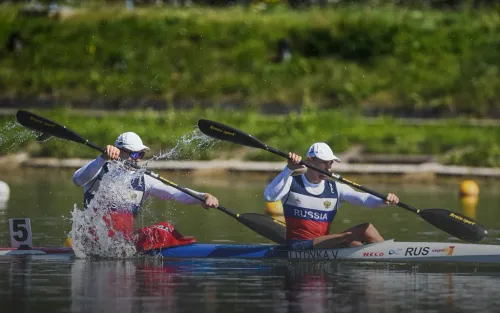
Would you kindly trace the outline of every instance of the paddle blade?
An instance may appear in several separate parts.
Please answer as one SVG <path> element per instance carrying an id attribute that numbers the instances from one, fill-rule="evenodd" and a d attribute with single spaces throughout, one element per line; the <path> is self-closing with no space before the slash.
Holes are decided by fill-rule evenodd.
<path id="1" fill-rule="evenodd" d="M 37 141 L 41 142 L 46 140 L 52 136 L 72 141 L 77 143 L 81 143 L 93 148 L 98 151 L 104 152 L 106 151 L 91 142 L 87 140 L 75 132 L 69 129 L 64 126 L 40 116 L 30 112 L 22 110 L 19 110 L 16 115 L 17 122 L 25 127 L 42 133 L 42 135 L 38 137 Z"/>
<path id="2" fill-rule="evenodd" d="M 246 226 L 262 236 L 279 244 L 286 244 L 286 227 L 284 223 L 269 216 L 255 213 L 245 213 L 243 214 L 239 214 L 237 218 L 240 222 Z"/>
<path id="3" fill-rule="evenodd" d="M 30 112 L 22 110 L 19 110 L 16 115 L 16 118 L 19 124 L 30 129 L 41 132 L 43 133 L 45 138 L 50 135 L 60 138 L 70 140 L 76 142 L 85 144 L 86 140 L 77 134 L 70 130 L 65 127 L 45 118 Z"/>
<path id="4" fill-rule="evenodd" d="M 459 213 L 453 212 L 443 209 L 426 209 L 424 210 L 420 210 L 418 214 L 425 220 L 431 224 L 453 236 L 468 242 L 477 242 L 483 239 L 487 234 L 487 230 L 475 221 Z"/>
<path id="5" fill-rule="evenodd" d="M 217 122 L 204 119 L 200 119 L 198 122 L 198 126 L 201 132 L 206 135 L 217 139 L 227 141 L 246 146 L 251 147 L 257 148 L 266 149 L 267 146 L 259 140 L 252 136 L 232 127 Z"/>

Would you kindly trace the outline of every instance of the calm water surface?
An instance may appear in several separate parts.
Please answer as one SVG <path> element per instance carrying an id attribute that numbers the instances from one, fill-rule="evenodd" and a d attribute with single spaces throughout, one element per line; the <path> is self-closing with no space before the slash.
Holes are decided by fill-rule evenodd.
<path id="1" fill-rule="evenodd" d="M 170 260 L 140 258 L 123 260 L 95 260 L 77 259 L 67 256 L 34 256 L 30 257 L 0 257 L 0 312 L 225 312 L 495 312 L 500 312 L 500 268 L 488 266 L 371 264 L 270 261 Z M 79 207 L 83 191 L 71 183 L 72 171 L 48 170 L 14 170 L 0 177 L 11 186 L 11 199 L 0 212 L 0 245 L 9 246 L 8 217 L 30 217 L 34 234 L 33 240 L 35 245 L 61 246 L 70 229 L 69 212 L 76 203 Z M 218 210 L 206 211 L 199 206 L 187 206 L 170 202 L 152 201 L 141 216 L 140 223 L 146 225 L 157 221 L 170 220 L 184 235 L 195 235 L 199 242 L 268 242 Z M 401 241 L 457 241 L 423 221 L 417 216 L 397 207 L 387 209 L 373 210 L 342 205 L 333 226 L 338 231 L 360 222 L 369 221 L 376 225 L 383 236 Z M 232 175 L 224 179 L 165 174 L 165 176 L 183 186 L 212 193 L 218 197 L 223 205 L 237 212 L 264 212 L 262 195 L 267 179 Z M 404 181 L 393 183 L 370 180 L 365 177 L 354 180 L 381 192 L 395 191 L 404 202 L 420 208 L 440 207 L 463 212 L 462 202 L 457 197 L 459 181 L 436 184 L 417 184 Z M 497 209 L 500 182 L 483 182 L 477 210 L 465 210 L 488 228 L 490 235 L 483 243 L 498 244 L 500 235 L 500 215 Z"/>

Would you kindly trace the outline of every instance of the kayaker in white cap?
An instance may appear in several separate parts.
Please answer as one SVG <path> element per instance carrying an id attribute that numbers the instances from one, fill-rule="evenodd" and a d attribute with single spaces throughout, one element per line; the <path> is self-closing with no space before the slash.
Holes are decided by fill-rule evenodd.
<path id="1" fill-rule="evenodd" d="M 192 238 L 187 241 L 168 223 L 160 223 L 134 231 L 134 221 L 140 210 L 144 200 L 151 196 L 164 200 L 173 200 L 186 204 L 200 204 L 199 200 L 175 188 L 166 185 L 148 175 L 142 174 L 140 175 L 123 175 L 123 177 L 130 180 L 130 184 L 124 184 L 128 190 L 124 190 L 123 196 L 126 200 L 116 198 L 116 203 L 99 203 L 99 210 L 107 210 L 104 218 L 109 229 L 108 236 L 112 237 L 118 232 L 128 239 L 135 239 L 138 250 L 158 249 L 167 246 L 177 245 L 181 243 L 192 243 Z M 140 137 L 135 132 L 126 132 L 118 136 L 114 145 L 106 145 L 106 152 L 76 171 L 73 176 L 73 182 L 78 186 L 84 186 L 84 207 L 87 208 L 89 204 L 94 198 L 97 192 L 107 192 L 101 189 L 103 179 L 110 170 L 111 160 L 130 160 L 138 163 L 150 149 L 145 145 Z M 202 204 L 204 208 L 218 207 L 218 199 L 208 193 L 201 193 L 191 190 L 195 193 L 199 193 L 206 201 Z M 135 173 L 135 170 L 131 169 L 127 173 Z M 122 180 L 115 183 L 123 184 Z"/>
<path id="2" fill-rule="evenodd" d="M 298 176 L 293 176 L 292 172 L 306 167 L 300 164 L 302 157 L 290 151 L 287 167 L 266 187 L 264 194 L 266 201 L 282 201 L 283 205 L 287 231 L 287 241 L 290 249 L 298 250 L 335 248 L 349 246 L 358 246 L 363 244 L 383 241 L 383 238 L 372 224 L 364 223 L 350 228 L 340 233 L 329 234 L 330 226 L 341 203 L 345 201 L 355 205 L 361 205 L 372 208 L 380 207 L 390 204 L 396 204 L 400 201 L 397 196 L 391 193 L 388 194 L 385 201 L 367 193 L 359 192 L 344 184 L 330 180 L 326 180 L 327 176 L 310 169 Z M 317 142 L 310 147 L 306 155 L 308 163 L 326 171 L 330 170 L 333 164 L 341 161 L 327 144 L 322 142 Z"/>

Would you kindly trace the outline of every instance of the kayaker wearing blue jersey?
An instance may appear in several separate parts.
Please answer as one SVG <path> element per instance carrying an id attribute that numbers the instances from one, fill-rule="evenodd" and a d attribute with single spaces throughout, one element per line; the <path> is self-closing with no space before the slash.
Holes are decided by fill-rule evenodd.
<path id="1" fill-rule="evenodd" d="M 122 134 L 116 139 L 115 144 L 106 146 L 106 152 L 76 171 L 73 177 L 73 182 L 78 186 L 84 186 L 84 207 L 87 208 L 90 202 L 94 199 L 97 192 L 106 192 L 103 188 L 110 188 L 110 185 L 102 186 L 102 181 L 109 172 L 112 166 L 119 166 L 113 174 L 117 176 L 111 178 L 111 183 L 116 185 L 122 184 L 118 199 L 109 199 L 93 205 L 94 210 L 106 210 L 104 217 L 109 230 L 108 234 L 111 238 L 116 232 L 120 233 L 127 239 L 136 238 L 138 250 L 145 250 L 161 248 L 165 245 L 171 245 L 178 241 L 184 241 L 183 237 L 168 223 L 161 223 L 143 228 L 136 232 L 134 228 L 134 221 L 140 210 L 144 200 L 151 196 L 164 200 L 174 200 L 186 204 L 200 204 L 199 200 L 175 188 L 166 185 L 148 175 L 143 174 L 135 175 L 136 170 L 124 168 L 122 164 L 110 162 L 112 160 L 129 160 L 137 162 L 141 160 L 149 149 L 137 134 L 132 132 L 127 132 Z M 198 193 L 206 200 L 202 204 L 204 208 L 218 207 L 218 199 L 208 193 Z M 122 179 L 127 180 L 124 185 Z"/>
<path id="2" fill-rule="evenodd" d="M 341 233 L 329 234 L 329 229 L 341 203 L 345 201 L 354 205 L 361 205 L 372 208 L 382 207 L 391 204 L 396 204 L 400 201 L 397 196 L 391 193 L 388 194 L 385 201 L 367 193 L 359 192 L 344 184 L 326 179 L 326 176 L 314 170 L 309 170 L 300 176 L 292 176 L 293 171 L 305 167 L 299 164 L 302 158 L 297 154 L 290 152 L 287 166 L 266 188 L 264 194 L 266 201 L 273 201 L 282 200 L 287 230 L 287 241 L 290 249 L 317 249 L 334 248 L 346 246 L 358 246 L 364 243 L 371 243 L 383 241 L 383 238 L 372 224 L 364 223 L 350 228 Z M 339 158 L 334 155 L 330 147 L 325 143 L 319 142 L 312 145 L 307 153 L 307 162 L 325 171 L 329 171 L 334 162 L 340 162 Z"/>

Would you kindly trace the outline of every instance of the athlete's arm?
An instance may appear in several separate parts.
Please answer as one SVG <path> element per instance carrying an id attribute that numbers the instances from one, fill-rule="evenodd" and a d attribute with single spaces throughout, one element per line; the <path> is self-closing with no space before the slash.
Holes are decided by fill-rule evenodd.
<path id="1" fill-rule="evenodd" d="M 174 200 L 180 202 L 184 204 L 202 204 L 201 201 L 173 187 L 167 185 L 147 175 L 144 175 L 145 187 L 146 192 L 144 196 L 148 196 L 152 195 L 162 200 Z M 184 188 L 190 191 L 203 197 L 205 193 L 201 193 L 187 188 Z"/>
<path id="2" fill-rule="evenodd" d="M 97 177 L 100 172 L 107 161 L 101 156 L 92 161 L 87 164 L 76 171 L 73 176 L 73 182 L 78 186 L 83 186 L 90 182 Z"/>
<path id="3" fill-rule="evenodd" d="M 289 191 L 292 183 L 292 169 L 286 166 L 282 172 L 272 180 L 272 182 L 267 186 L 265 190 L 264 195 L 265 200 L 270 202 L 279 200 L 283 198 Z"/>
<path id="4" fill-rule="evenodd" d="M 355 190 L 351 187 L 341 183 L 336 183 L 339 195 L 340 201 L 345 201 L 351 204 L 356 205 L 362 205 L 371 208 L 376 208 L 388 205 L 384 201 L 384 199 L 379 198 L 367 193 L 361 192 Z"/>

